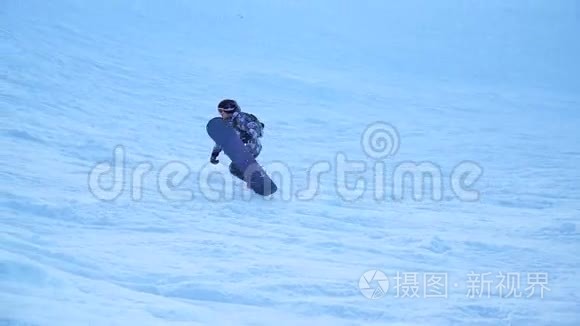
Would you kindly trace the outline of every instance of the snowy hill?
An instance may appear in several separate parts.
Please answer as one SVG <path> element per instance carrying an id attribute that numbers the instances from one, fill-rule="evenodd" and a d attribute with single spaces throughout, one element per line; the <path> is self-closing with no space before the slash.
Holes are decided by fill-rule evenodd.
<path id="1" fill-rule="evenodd" d="M 0 2 L 1 195 L 0 200 L 0 325 L 439 325 L 576 325 L 580 319 L 578 275 L 580 235 L 579 110 L 580 7 L 576 1 L 541 2 L 381 1 L 216 1 L 209 3 L 178 1 L 144 1 L 4 0 Z M 216 106 L 222 98 L 235 98 L 246 111 L 256 114 L 266 125 L 260 161 L 278 183 L 281 190 L 270 198 L 256 197 L 227 173 L 228 158 L 222 155 L 220 166 L 208 164 L 212 143 L 204 128 L 208 120 L 217 115 Z"/>

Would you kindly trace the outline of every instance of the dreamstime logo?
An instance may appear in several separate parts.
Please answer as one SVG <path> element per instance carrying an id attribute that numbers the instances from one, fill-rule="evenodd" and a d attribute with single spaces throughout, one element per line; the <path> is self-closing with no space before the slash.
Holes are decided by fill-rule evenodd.
<path id="1" fill-rule="evenodd" d="M 377 122 L 366 128 L 361 139 L 361 146 L 366 155 L 376 160 L 382 160 L 395 155 L 398 152 L 400 144 L 400 137 L 398 131 L 390 124 L 383 122 Z"/>
<path id="2" fill-rule="evenodd" d="M 359 280 L 359 288 L 362 294 L 368 299 L 376 300 L 381 298 L 385 296 L 389 289 L 389 281 L 387 276 L 382 271 L 376 270 L 369 270 L 362 275 Z"/>
<path id="3" fill-rule="evenodd" d="M 395 162 L 391 160 L 399 151 L 401 142 L 398 130 L 390 124 L 385 122 L 376 122 L 367 127 L 363 133 L 361 140 L 361 146 L 365 155 L 374 161 L 365 160 L 350 161 L 346 153 L 337 153 L 335 162 L 336 170 L 336 192 L 345 200 L 356 200 L 360 198 L 367 192 L 372 190 L 375 201 L 382 201 L 389 198 L 395 201 L 403 200 L 410 195 L 414 201 L 423 201 L 429 193 L 432 201 L 441 201 L 452 197 L 445 197 L 444 192 L 446 185 L 460 201 L 475 201 L 479 199 L 479 191 L 470 189 L 484 173 L 480 165 L 472 161 L 465 160 L 455 165 L 449 174 L 448 180 L 444 180 L 444 171 L 438 164 L 428 161 L 409 161 Z M 354 184 L 349 187 L 347 183 L 348 175 L 357 174 L 359 175 Z M 371 178 L 359 176 L 370 173 Z M 392 163 L 390 170 L 387 163 Z"/>
<path id="4" fill-rule="evenodd" d="M 439 165 L 428 161 L 411 161 L 395 162 L 393 158 L 399 152 L 401 145 L 400 134 L 394 126 L 385 122 L 377 122 L 370 125 L 363 131 L 360 144 L 367 160 L 350 160 L 347 153 L 338 152 L 333 159 L 316 162 L 310 165 L 306 172 L 306 186 L 298 190 L 294 183 L 299 176 L 290 169 L 289 165 L 281 161 L 268 162 L 262 166 L 277 184 L 279 191 L 274 195 L 283 200 L 312 200 L 319 194 L 323 175 L 332 173 L 334 190 L 341 199 L 348 201 L 358 200 L 370 192 L 376 201 L 394 200 L 399 201 L 409 197 L 416 201 L 421 201 L 427 198 L 434 201 L 456 198 L 462 201 L 475 201 L 479 199 L 479 192 L 472 188 L 483 173 L 483 169 L 475 162 L 466 160 L 455 165 L 445 179 L 443 170 Z M 192 178 L 197 184 L 199 191 L 204 198 L 212 200 L 234 199 L 236 187 L 241 185 L 222 165 L 214 166 L 209 163 L 195 169 L 180 161 L 170 161 L 156 170 L 154 183 L 157 191 L 167 200 L 185 201 L 194 199 L 196 195 L 194 191 L 186 186 Z M 129 191 L 133 200 L 142 200 L 147 176 L 154 172 L 154 165 L 148 162 L 142 162 L 131 168 L 126 163 L 126 149 L 122 146 L 118 146 L 113 150 L 113 162 L 102 162 L 94 166 L 89 173 L 88 180 L 89 189 L 94 196 L 102 200 L 115 200 L 125 192 Z M 246 199 L 254 195 L 249 189 L 242 192 Z M 104 184 L 103 179 L 108 176 L 110 183 Z M 448 187 L 454 196 L 444 192 Z"/>

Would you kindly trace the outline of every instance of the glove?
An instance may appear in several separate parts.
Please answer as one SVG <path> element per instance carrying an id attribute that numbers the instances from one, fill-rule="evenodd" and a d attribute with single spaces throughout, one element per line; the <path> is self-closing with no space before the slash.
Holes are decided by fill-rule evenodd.
<path id="1" fill-rule="evenodd" d="M 217 159 L 218 153 L 212 153 L 210 158 L 210 162 L 215 165 L 219 163 L 219 160 Z"/>
<path id="2" fill-rule="evenodd" d="M 252 137 L 249 133 L 245 132 L 242 132 L 240 136 L 240 138 L 244 144 L 249 142 L 252 138 Z"/>

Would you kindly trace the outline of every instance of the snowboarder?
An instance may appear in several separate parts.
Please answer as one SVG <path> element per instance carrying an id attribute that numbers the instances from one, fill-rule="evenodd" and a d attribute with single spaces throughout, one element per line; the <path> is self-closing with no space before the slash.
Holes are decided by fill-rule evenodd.
<path id="1" fill-rule="evenodd" d="M 264 124 L 259 121 L 253 114 L 242 111 L 240 107 L 236 101 L 231 99 L 224 99 L 218 103 L 218 111 L 223 119 L 231 126 L 232 126 L 244 144 L 250 151 L 255 158 L 258 157 L 261 151 L 262 147 L 260 140 L 263 134 Z M 218 157 L 222 150 L 221 146 L 215 144 L 211 152 L 210 161 L 213 165 L 219 163 Z M 233 163 L 230 163 L 229 168 L 231 174 L 244 181 L 244 172 L 236 168 Z"/>

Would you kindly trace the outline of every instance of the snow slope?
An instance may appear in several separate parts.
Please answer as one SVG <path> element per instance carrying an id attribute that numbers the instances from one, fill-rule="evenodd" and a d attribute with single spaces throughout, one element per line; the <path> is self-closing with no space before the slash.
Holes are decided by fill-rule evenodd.
<path id="1" fill-rule="evenodd" d="M 0 5 L 0 165 L 0 325 L 485 325 L 577 325 L 580 320 L 580 288 L 578 282 L 580 231 L 579 108 L 580 7 L 576 1 L 476 2 L 446 1 L 221 1 L 206 2 L 156 1 L 1 0 Z M 204 125 L 215 113 L 217 101 L 229 97 L 237 99 L 245 110 L 255 113 L 267 124 L 261 161 L 280 184 L 280 191 L 269 199 L 253 196 L 227 174 L 227 157 L 217 166 L 208 164 L 211 144 Z"/>

